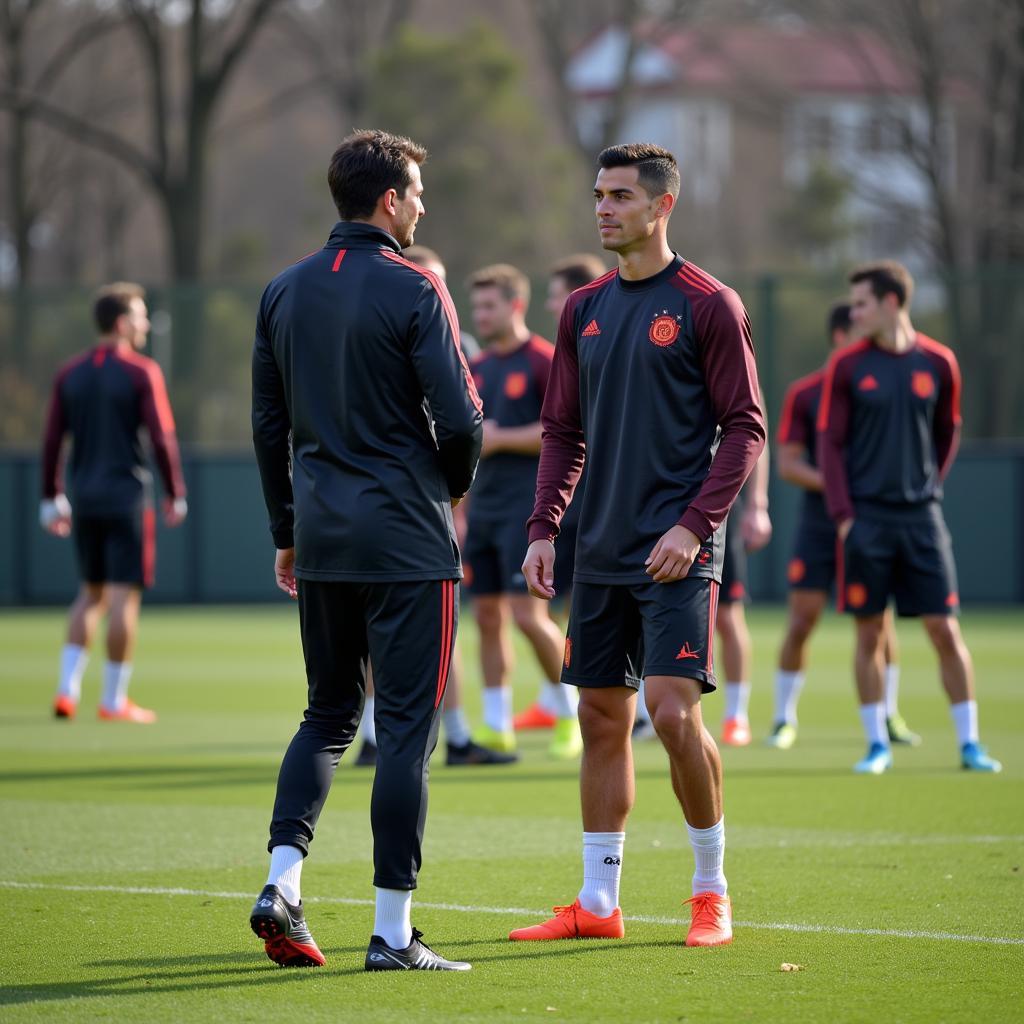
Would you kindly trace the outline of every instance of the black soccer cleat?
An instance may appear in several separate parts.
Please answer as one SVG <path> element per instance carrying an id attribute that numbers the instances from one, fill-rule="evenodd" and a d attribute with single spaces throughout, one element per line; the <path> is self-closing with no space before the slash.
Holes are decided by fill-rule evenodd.
<path id="1" fill-rule="evenodd" d="M 517 753 L 513 752 L 509 753 L 492 750 L 469 740 L 464 745 L 447 744 L 446 766 L 513 764 L 517 762 L 519 758 Z"/>
<path id="2" fill-rule="evenodd" d="M 254 933 L 264 941 L 267 957 L 282 967 L 303 967 L 324 966 L 325 960 L 306 924 L 301 903 L 296 907 L 287 903 L 276 886 L 267 884 L 259 895 L 250 915 L 250 925 Z"/>
<path id="3" fill-rule="evenodd" d="M 418 929 L 412 928 L 412 941 L 406 948 L 398 950 L 392 949 L 382 938 L 376 935 L 371 936 L 365 960 L 365 971 L 408 970 L 453 971 L 471 971 L 471 966 L 468 962 L 450 961 L 437 954 L 421 941 L 423 935 Z"/>
<path id="4" fill-rule="evenodd" d="M 355 767 L 375 767 L 377 762 L 378 754 L 378 750 L 377 745 L 368 741 L 364 741 L 354 762 Z"/>

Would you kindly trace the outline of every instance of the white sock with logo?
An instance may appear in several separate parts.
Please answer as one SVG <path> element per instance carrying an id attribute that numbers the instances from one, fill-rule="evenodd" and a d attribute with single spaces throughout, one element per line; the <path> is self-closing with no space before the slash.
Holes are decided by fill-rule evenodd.
<path id="1" fill-rule="evenodd" d="M 119 662 L 106 661 L 104 667 L 104 682 L 101 703 L 106 710 L 113 712 L 121 710 L 127 699 L 127 692 L 132 672 L 132 664 L 128 662 Z"/>
<path id="2" fill-rule="evenodd" d="M 512 689 L 508 685 L 499 687 L 485 687 L 483 691 L 483 715 L 485 724 L 492 729 L 501 732 L 509 732 L 512 728 Z"/>
<path id="3" fill-rule="evenodd" d="M 797 713 L 797 705 L 804 682 L 805 677 L 803 672 L 790 672 L 779 669 L 776 674 L 775 685 L 775 712 L 774 723 L 784 722 L 794 726 L 798 724 Z"/>
<path id="4" fill-rule="evenodd" d="M 751 683 L 746 681 L 727 682 L 725 690 L 725 719 L 736 719 L 745 724 L 749 724 L 748 711 L 751 688 Z"/>
<path id="5" fill-rule="evenodd" d="M 887 747 L 889 746 L 888 732 L 886 724 L 885 707 L 884 701 L 860 706 L 860 713 L 865 734 L 869 744 L 880 744 Z"/>
<path id="6" fill-rule="evenodd" d="M 374 713 L 375 704 L 375 700 L 372 696 L 366 698 L 359 729 L 360 735 L 364 742 L 374 745 L 376 745 L 376 737 Z"/>
<path id="7" fill-rule="evenodd" d="M 68 643 L 64 645 L 61 657 L 59 682 L 57 696 L 69 697 L 77 703 L 80 699 L 82 679 L 88 662 L 88 655 L 86 649 L 80 645 Z"/>
<path id="8" fill-rule="evenodd" d="M 275 885 L 289 904 L 296 906 L 301 902 L 300 880 L 304 857 L 302 851 L 296 847 L 288 845 L 278 845 L 271 850 L 271 862 L 266 884 Z"/>
<path id="9" fill-rule="evenodd" d="M 583 884 L 578 897 L 582 908 L 599 917 L 607 917 L 618 907 L 621 867 L 625 836 L 624 832 L 603 833 L 583 832 Z"/>
<path id="10" fill-rule="evenodd" d="M 695 858 L 695 871 L 692 881 L 692 896 L 704 892 L 712 892 L 723 896 L 727 895 L 727 883 L 724 873 L 724 816 L 718 823 L 706 829 L 699 829 L 686 825 L 687 830 Z"/>
<path id="11" fill-rule="evenodd" d="M 968 700 L 949 706 L 957 733 L 958 743 L 962 746 L 966 743 L 977 743 L 979 739 L 977 708 L 976 701 Z"/>
<path id="12" fill-rule="evenodd" d="M 409 946 L 412 940 L 411 914 L 412 890 L 395 890 L 375 887 L 375 917 L 373 933 L 381 938 L 393 950 L 402 950 Z"/>
<path id="13" fill-rule="evenodd" d="M 898 699 L 900 675 L 900 669 L 898 664 L 888 664 L 885 668 L 885 693 L 886 713 L 887 717 L 895 717 L 898 713 Z"/>

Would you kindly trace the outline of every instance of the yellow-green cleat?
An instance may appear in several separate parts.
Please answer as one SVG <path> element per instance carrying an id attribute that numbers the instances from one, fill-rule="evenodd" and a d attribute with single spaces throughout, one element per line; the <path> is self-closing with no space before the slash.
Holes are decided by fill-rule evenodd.
<path id="1" fill-rule="evenodd" d="M 774 725 L 771 733 L 765 739 L 765 745 L 778 749 L 787 750 L 794 746 L 797 736 L 796 726 L 782 720 Z"/>
<path id="2" fill-rule="evenodd" d="M 578 719 L 574 717 L 559 719 L 555 724 L 551 743 L 548 748 L 548 753 L 551 758 L 558 760 L 573 760 L 582 753 L 583 747 L 582 737 Z"/>
<path id="3" fill-rule="evenodd" d="M 474 732 L 472 738 L 475 743 L 490 750 L 502 753 L 513 753 L 516 749 L 516 741 L 514 731 L 510 729 L 505 731 L 496 730 L 485 724 L 481 724 Z"/>

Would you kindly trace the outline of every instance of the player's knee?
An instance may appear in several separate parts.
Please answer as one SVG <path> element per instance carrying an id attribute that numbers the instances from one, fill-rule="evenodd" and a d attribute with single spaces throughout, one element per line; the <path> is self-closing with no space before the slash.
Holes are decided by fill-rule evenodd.
<path id="1" fill-rule="evenodd" d="M 496 633 L 500 631 L 503 618 L 500 607 L 494 602 L 484 599 L 478 599 L 474 605 L 474 614 L 479 630 L 484 633 Z"/>
<path id="2" fill-rule="evenodd" d="M 858 619 L 856 642 L 859 650 L 863 653 L 873 654 L 880 650 L 883 644 L 884 636 L 884 626 L 882 618 Z"/>
<path id="3" fill-rule="evenodd" d="M 513 604 L 512 611 L 513 619 L 518 629 L 528 636 L 536 633 L 542 628 L 542 624 L 535 609 L 530 606 L 518 603 Z"/>
<path id="4" fill-rule="evenodd" d="M 940 654 L 951 654 L 958 649 L 960 642 L 960 636 L 956 621 L 950 617 L 927 618 L 923 623 L 933 645 Z"/>
<path id="5" fill-rule="evenodd" d="M 581 731 L 589 747 L 603 743 L 619 743 L 628 741 L 631 725 L 631 716 L 626 713 L 625 706 L 613 705 L 601 699 L 588 699 L 586 692 L 581 692 L 581 698 L 578 710 L 578 715 Z"/>

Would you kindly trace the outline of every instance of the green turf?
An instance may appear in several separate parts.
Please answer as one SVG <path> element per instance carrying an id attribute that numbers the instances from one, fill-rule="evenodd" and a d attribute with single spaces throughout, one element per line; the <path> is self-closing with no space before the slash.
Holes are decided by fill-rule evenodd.
<path id="1" fill-rule="evenodd" d="M 1021 685 L 1022 619 L 1018 613 L 969 613 L 964 628 L 977 662 L 983 737 L 1007 768 L 1000 777 L 967 776 L 958 770 L 951 724 L 919 626 L 902 624 L 904 714 L 926 741 L 916 750 L 896 750 L 896 769 L 884 778 L 854 778 L 849 768 L 864 750 L 849 679 L 849 622 L 830 618 L 815 640 L 798 744 L 792 751 L 725 750 L 728 868 L 737 924 L 735 945 L 715 951 L 685 950 L 680 939 L 692 861 L 658 744 L 637 746 L 638 798 L 626 842 L 622 902 L 628 922 L 626 941 L 510 945 L 507 929 L 539 919 L 533 912 L 573 899 L 580 877 L 576 765 L 546 761 L 543 735 L 527 735 L 522 763 L 510 769 L 435 768 L 416 923 L 439 950 L 474 962 L 470 975 L 366 975 L 361 964 L 372 921 L 368 814 L 369 774 L 342 763 L 303 880 L 311 926 L 329 961 L 325 969 L 285 971 L 270 964 L 246 925 L 252 898 L 264 882 L 266 828 L 280 755 L 298 720 L 304 695 L 293 609 L 145 610 L 132 696 L 161 713 L 153 728 L 95 721 L 100 657 L 88 669 L 81 719 L 58 723 L 47 715 L 63 622 L 59 613 L 5 613 L 0 620 L 0 896 L 6 926 L 0 951 L 0 1021 L 525 1021 L 1007 1021 L 1024 1019 L 1024 689 Z M 770 724 L 772 663 L 782 620 L 777 610 L 751 612 L 756 648 L 753 717 L 758 740 Z M 530 700 L 538 672 L 519 647 L 517 704 Z M 459 640 L 467 667 L 475 667 L 475 636 L 467 623 Z M 721 697 L 705 700 L 707 720 L 718 722 Z M 480 701 L 470 684 L 467 703 L 474 718 Z M 802 964 L 802 972 L 782 973 L 782 962 Z"/>

